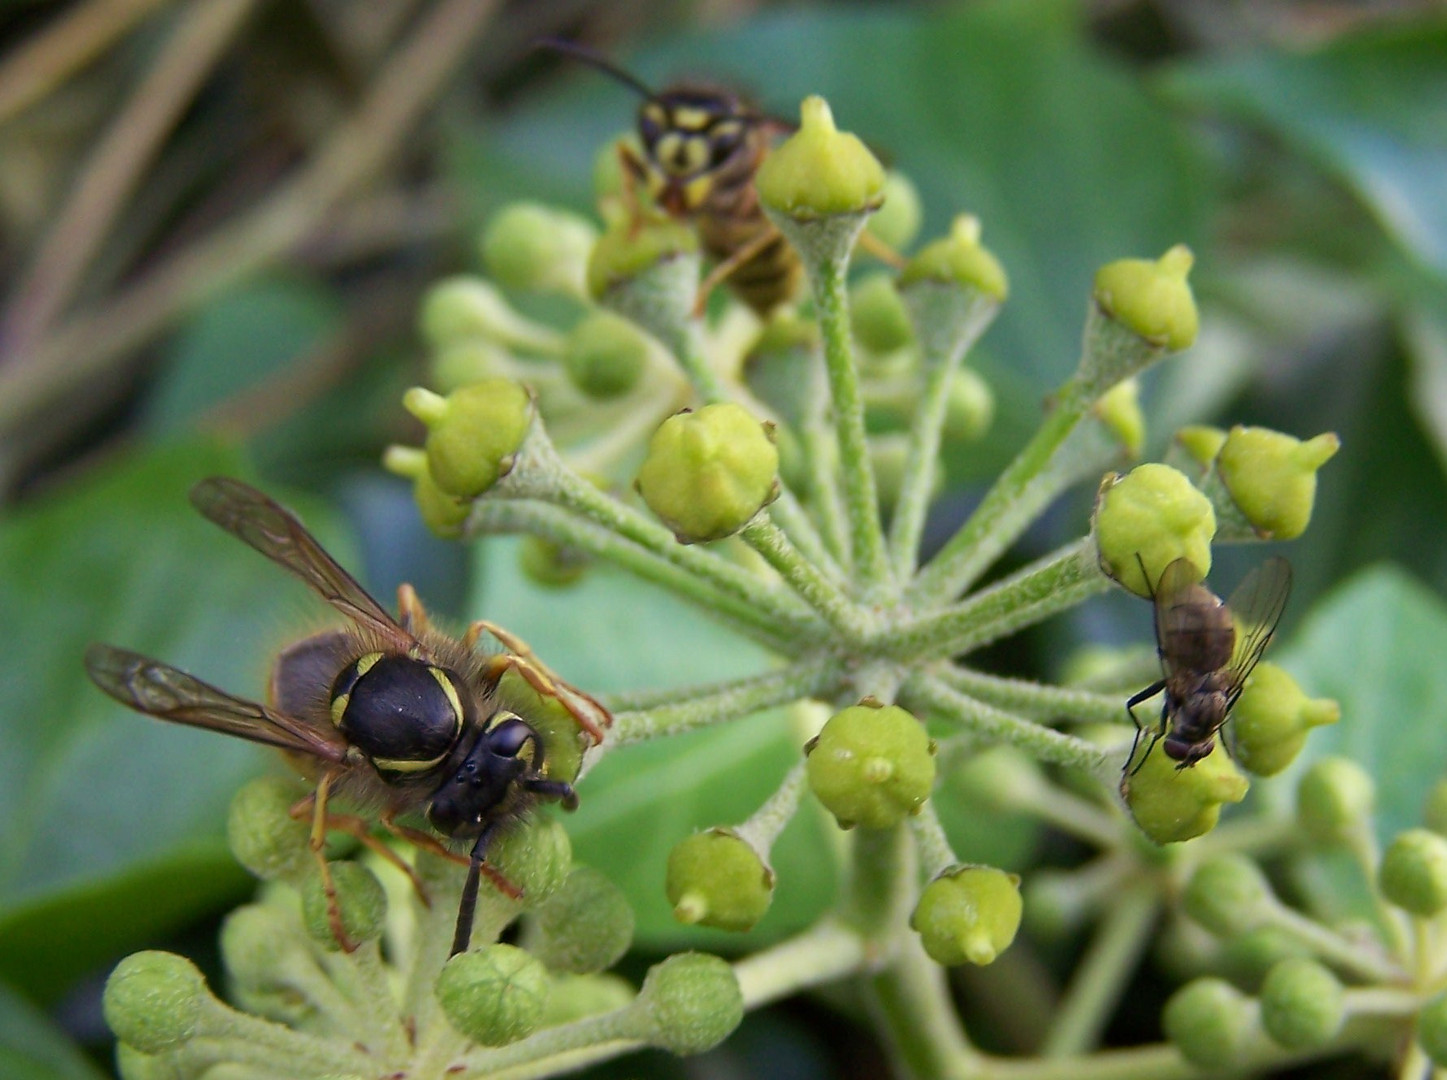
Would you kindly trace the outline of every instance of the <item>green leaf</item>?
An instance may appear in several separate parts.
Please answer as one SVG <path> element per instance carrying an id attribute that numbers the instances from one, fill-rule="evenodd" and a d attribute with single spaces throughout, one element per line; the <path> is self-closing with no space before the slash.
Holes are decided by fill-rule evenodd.
<path id="1" fill-rule="evenodd" d="M 734 948 L 802 927 L 822 910 L 832 895 L 834 872 L 822 820 L 809 801 L 781 838 L 773 856 L 779 869 L 778 892 L 768 915 L 748 938 L 682 927 L 673 920 L 663 892 L 664 867 L 671 846 L 697 828 L 741 822 L 757 809 L 799 759 L 805 739 L 782 711 L 771 711 L 701 731 L 629 747 L 607 756 L 580 784 L 581 809 L 566 822 L 580 860 L 600 867 L 626 892 L 638 915 L 638 939 L 654 947 Z M 496 538 L 481 545 L 472 610 L 525 639 L 543 661 L 571 683 L 591 692 L 676 686 L 742 677 L 768 669 L 767 651 L 712 621 L 706 612 L 606 564 L 594 565 L 579 582 L 562 590 L 540 586 L 516 572 L 518 540 Z"/>
<path id="2" fill-rule="evenodd" d="M 1337 698 L 1343 711 L 1339 724 L 1313 732 L 1306 747 L 1312 757 L 1333 753 L 1349 757 L 1375 778 L 1378 786 L 1378 830 L 1383 839 L 1419 822 L 1427 791 L 1443 776 L 1441 706 L 1447 699 L 1447 604 L 1398 568 L 1383 564 L 1360 572 L 1320 600 L 1285 648 L 1271 658 L 1289 670 L 1310 696 Z"/>
<path id="3" fill-rule="evenodd" d="M 1223 62 L 1218 58 L 1177 68 L 1163 84 L 1170 95 L 1193 106 L 1222 112 L 1269 130 L 1344 182 L 1373 213 L 1398 245 L 1441 278 L 1447 276 L 1447 91 L 1447 22 L 1439 18 L 1412 25 L 1371 30 L 1337 40 L 1313 53 L 1295 54 L 1277 50 L 1256 50 Z"/>
<path id="4" fill-rule="evenodd" d="M 0 982 L 0 1075 L 9 1080 L 103 1080 L 104 1074 L 43 1014 L 5 985 Z"/>
<path id="5" fill-rule="evenodd" d="M 304 591 L 271 564 L 201 519 L 185 497 L 190 484 L 207 474 L 242 472 L 236 455 L 211 443 L 186 442 L 143 453 L 94 471 L 82 482 L 48 492 L 0 526 L 0 641 L 8 661 L 0 675 L 0 743 L 7 749 L 0 761 L 0 977 L 37 998 L 57 994 L 76 975 L 189 920 L 246 887 L 220 846 L 227 806 L 235 787 L 274 758 L 262 748 L 207 732 L 143 718 L 106 698 L 84 675 L 81 659 L 87 643 L 100 639 L 153 655 L 248 697 L 261 697 L 267 659 Z"/>

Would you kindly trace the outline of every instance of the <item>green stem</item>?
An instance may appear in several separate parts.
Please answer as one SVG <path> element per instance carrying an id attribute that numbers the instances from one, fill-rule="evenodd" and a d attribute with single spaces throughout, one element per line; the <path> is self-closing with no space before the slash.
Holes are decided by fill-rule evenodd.
<path id="1" fill-rule="evenodd" d="M 1042 1057 L 1056 1058 L 1079 1054 L 1096 1044 L 1130 977 L 1155 925 L 1158 902 L 1154 885 L 1139 881 L 1119 895 L 1105 911 L 1093 941 L 1075 969 L 1070 984 L 1055 1010 L 1050 1030 L 1041 1048 Z"/>
<path id="2" fill-rule="evenodd" d="M 1078 604 L 1093 595 L 1106 591 L 1112 583 L 1099 568 L 1094 538 L 1086 537 L 1034 562 L 973 596 L 948 608 L 901 622 L 881 645 L 894 657 L 911 658 L 955 656 L 972 651 Z"/>
<path id="3" fill-rule="evenodd" d="M 846 898 L 842 905 L 844 917 L 870 941 L 877 945 L 888 942 L 906 926 L 910 902 L 918 892 L 914 887 L 914 855 L 906 828 L 898 827 L 883 829 L 860 828 L 853 830 Z"/>
<path id="4" fill-rule="evenodd" d="M 850 531 L 850 552 L 866 598 L 873 596 L 889 579 L 890 573 L 879 516 L 875 479 L 868 446 L 849 321 L 846 281 L 847 251 L 841 258 L 809 260 L 809 269 L 820 326 L 839 448 L 839 464 Z"/>
<path id="5" fill-rule="evenodd" d="M 1372 953 L 1360 945 L 1297 911 L 1279 902 L 1272 905 L 1268 924 L 1309 948 L 1314 954 L 1347 972 L 1376 983 L 1398 983 L 1409 977 L 1402 966 Z"/>
<path id="6" fill-rule="evenodd" d="M 962 693 L 996 707 L 1039 721 L 1069 721 L 1083 723 L 1120 723 L 1125 714 L 1124 697 L 990 675 L 956 665 L 941 665 L 933 671 L 943 682 Z"/>
<path id="7" fill-rule="evenodd" d="M 950 867 L 958 864 L 959 860 L 951 847 L 938 816 L 933 801 L 927 801 L 919 813 L 907 820 L 913 836 L 920 864 L 925 876 L 931 879 Z"/>
<path id="8" fill-rule="evenodd" d="M 803 759 L 792 767 L 779 787 L 749 819 L 736 827 L 733 832 L 766 858 L 778 836 L 796 814 L 807 785 L 807 768 Z"/>
<path id="9" fill-rule="evenodd" d="M 883 1030 L 900 1074 L 927 1080 L 964 1080 L 977 1074 L 983 1059 L 970 1043 L 954 1007 L 944 969 L 926 956 L 917 936 L 911 932 L 902 937 L 897 954 L 889 966 L 872 980 L 869 989 L 877 1025 Z"/>
<path id="10" fill-rule="evenodd" d="M 746 1009 L 753 1009 L 795 994 L 802 990 L 835 981 L 863 970 L 870 959 L 865 941 L 859 934 L 832 918 L 826 918 L 794 937 L 736 962 L 734 967 Z"/>
<path id="11" fill-rule="evenodd" d="M 967 697 L 930 675 L 917 674 L 908 678 L 901 689 L 900 698 L 905 707 L 921 713 L 939 713 L 967 729 L 983 742 L 1005 742 L 1017 746 L 1039 760 L 1096 773 L 1108 766 L 1107 756 L 1099 747 L 1080 739 L 1065 735 Z"/>
<path id="12" fill-rule="evenodd" d="M 759 516 L 743 529 L 742 538 L 778 572 L 799 596 L 827 620 L 836 631 L 853 641 L 859 641 L 874 631 L 874 620 L 870 619 L 866 610 L 853 603 L 811 563 L 805 559 L 786 534 L 764 516 Z"/>
<path id="13" fill-rule="evenodd" d="M 807 659 L 781 669 L 720 685 L 712 692 L 650 709 L 617 712 L 606 744 L 610 750 L 635 742 L 676 734 L 703 726 L 735 719 L 765 709 L 805 698 L 831 694 L 844 680 L 843 663 L 835 657 L 825 656 Z"/>
<path id="14" fill-rule="evenodd" d="M 810 395 L 799 433 L 802 449 L 809 468 L 809 502 L 824 542 L 846 568 L 852 566 L 846 518 L 839 489 L 837 468 L 839 456 L 838 442 L 834 427 L 829 423 L 826 405 L 827 389 L 821 368 L 814 373 L 818 385 Z"/>

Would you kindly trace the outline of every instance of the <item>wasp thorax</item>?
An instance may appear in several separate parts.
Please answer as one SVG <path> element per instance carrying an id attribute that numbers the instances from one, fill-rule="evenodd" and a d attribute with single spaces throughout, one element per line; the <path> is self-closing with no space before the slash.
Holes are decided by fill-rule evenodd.
<path id="1" fill-rule="evenodd" d="M 401 654 L 373 652 L 360 657 L 337 677 L 331 691 L 331 715 L 338 729 L 386 775 L 423 772 L 440 764 L 456 743 L 464 724 L 463 707 L 455 677 L 445 670 Z"/>
<path id="2" fill-rule="evenodd" d="M 536 774 L 541 765 L 541 741 L 535 729 L 514 714 L 501 711 L 480 732 L 434 795 L 426 815 L 433 827 L 447 835 L 465 835 L 475 831 L 499 809 L 506 811 L 524 793 L 518 783 L 528 774 Z"/>

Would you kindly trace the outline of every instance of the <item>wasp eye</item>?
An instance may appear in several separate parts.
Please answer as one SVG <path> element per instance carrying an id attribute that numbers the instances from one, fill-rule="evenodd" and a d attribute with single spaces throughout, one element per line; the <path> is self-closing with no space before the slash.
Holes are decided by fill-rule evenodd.
<path id="1" fill-rule="evenodd" d="M 519 718 L 513 717 L 498 724 L 489 731 L 487 737 L 488 747 L 494 754 L 504 757 L 517 757 L 529 741 L 536 738 L 536 734 L 530 726 Z"/>

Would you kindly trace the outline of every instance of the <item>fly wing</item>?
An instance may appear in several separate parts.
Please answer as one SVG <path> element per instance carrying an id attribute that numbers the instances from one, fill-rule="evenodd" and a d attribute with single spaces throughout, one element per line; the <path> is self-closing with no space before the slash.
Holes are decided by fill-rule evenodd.
<path id="1" fill-rule="evenodd" d="M 1292 574 L 1289 563 L 1281 557 L 1272 557 L 1250 572 L 1226 601 L 1236 625 L 1236 642 L 1228 669 L 1230 680 L 1230 703 L 1234 705 L 1249 674 L 1259 661 L 1277 626 L 1284 610 L 1291 586 Z"/>
<path id="2" fill-rule="evenodd" d="M 157 718 L 222 732 L 252 741 L 302 753 L 327 761 L 341 763 L 347 755 L 348 745 L 339 733 L 319 728 L 256 703 L 237 698 L 168 665 L 136 653 L 97 643 L 86 649 L 85 662 L 88 675 L 99 688 L 124 705 Z"/>
<path id="3" fill-rule="evenodd" d="M 1176 670 L 1164 637 L 1163 628 L 1174 623 L 1171 613 L 1176 606 L 1184 601 L 1192 587 L 1200 583 L 1203 575 L 1190 559 L 1182 557 L 1170 562 L 1162 573 L 1152 594 L 1154 603 L 1154 632 L 1164 673 L 1168 679 Z M 1142 573 L 1149 579 L 1142 562 Z"/>
<path id="4" fill-rule="evenodd" d="M 355 579 L 328 554 L 295 516 L 255 488 L 233 478 L 213 477 L 198 482 L 190 492 L 191 501 L 203 515 L 262 554 L 298 576 L 321 597 L 358 624 L 376 632 L 405 652 L 418 653 L 419 643 L 370 596 Z"/>

